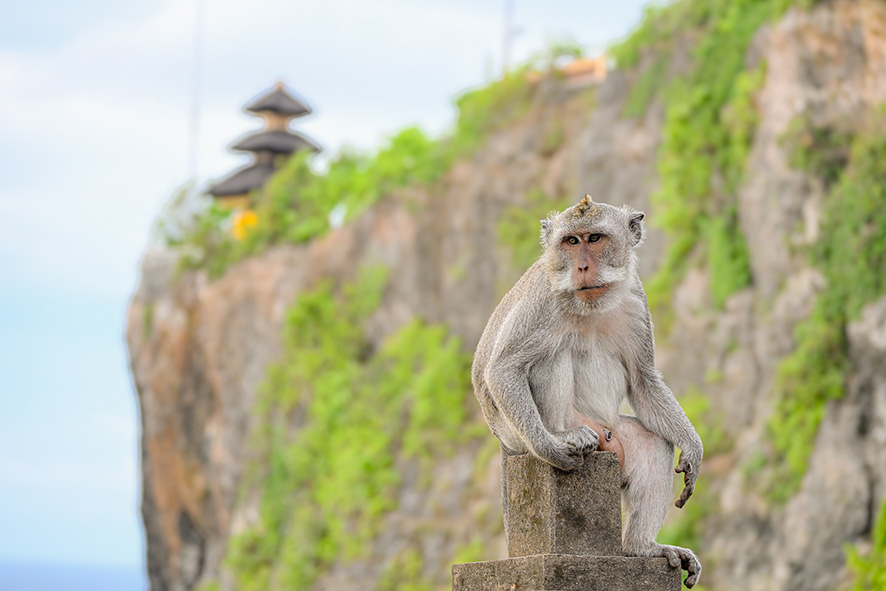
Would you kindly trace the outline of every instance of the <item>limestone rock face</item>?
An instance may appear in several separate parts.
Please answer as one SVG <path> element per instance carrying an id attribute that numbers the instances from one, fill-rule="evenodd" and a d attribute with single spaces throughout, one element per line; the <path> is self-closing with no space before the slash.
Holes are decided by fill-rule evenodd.
<path id="1" fill-rule="evenodd" d="M 228 538 L 254 517 L 256 499 L 247 493 L 240 501 L 238 485 L 250 457 L 249 435 L 253 420 L 250 412 L 266 369 L 280 354 L 284 314 L 299 292 L 312 289 L 325 277 L 339 284 L 353 281 L 360 267 L 381 264 L 393 270 L 382 304 L 369 321 L 368 336 L 375 344 L 414 318 L 445 324 L 472 350 L 498 300 L 523 271 L 512 264 L 510 251 L 496 244 L 497 224 L 506 209 L 525 205 L 533 191 L 581 197 L 578 179 L 591 112 L 588 95 L 553 85 L 539 89 L 540 100 L 522 121 L 495 134 L 472 158 L 456 165 L 435 187 L 402 191 L 373 206 L 354 222 L 304 246 L 281 246 L 237 264 L 213 282 L 202 272 L 177 274 L 175 254 L 149 251 L 144 257 L 141 283 L 130 305 L 127 334 L 132 369 L 142 409 L 143 504 L 152 590 L 190 590 L 200 582 L 218 578 Z M 473 538 L 471 515 L 460 516 L 465 503 L 474 504 L 492 525 L 500 522 L 497 460 L 478 484 L 472 474 L 475 450 L 465 449 L 440 465 L 441 478 L 426 492 L 418 482 L 403 487 L 398 510 L 389 516 L 373 561 L 334 569 L 317 582 L 317 589 L 364 589 L 367 572 L 378 577 L 379 565 L 411 543 L 419 529 L 431 580 L 446 575 L 456 543 L 465 544 Z M 650 152 L 643 161 L 649 169 L 628 184 L 638 191 L 608 196 L 609 201 L 645 206 L 655 158 Z M 610 153 L 608 157 L 594 156 L 602 171 L 615 170 L 620 154 Z M 563 138 L 553 150 L 546 139 L 555 127 Z M 492 549 L 503 546 L 503 537 L 489 542 Z M 536 225 L 524 229 L 534 237 L 540 231 Z"/>
<path id="2" fill-rule="evenodd" d="M 288 271 L 299 267 L 297 248 L 268 252 L 260 259 L 245 261 L 236 272 L 211 283 L 196 273 L 176 279 L 177 258 L 164 253 L 145 254 L 142 283 L 129 308 L 127 338 L 134 378 L 141 406 L 142 430 L 142 511 L 148 543 L 148 567 L 153 589 L 191 590 L 209 568 L 216 568 L 224 554 L 245 456 L 251 408 L 267 365 L 279 352 L 283 314 L 302 283 L 301 273 Z"/>
<path id="3" fill-rule="evenodd" d="M 236 265 L 212 282 L 201 272 L 178 273 L 175 253 L 148 252 L 128 314 L 127 342 L 142 415 L 143 514 L 152 591 L 188 591 L 212 579 L 231 589 L 221 567 L 229 538 L 255 517 L 256 495 L 239 490 L 251 452 L 252 407 L 268 366 L 280 355 L 284 313 L 300 292 L 314 288 L 322 278 L 348 283 L 361 265 L 384 264 L 394 271 L 382 304 L 368 324 L 369 338 L 376 343 L 415 317 L 449 326 L 468 350 L 474 347 L 493 308 L 521 273 L 497 239 L 496 226 L 508 208 L 526 206 L 533 191 L 579 199 L 586 191 L 599 201 L 645 210 L 651 233 L 640 251 L 643 277 L 654 272 L 667 238 L 654 227 L 657 213 L 648 200 L 656 185 L 656 160 L 664 112 L 655 100 L 642 118 L 623 118 L 622 111 L 637 74 L 615 71 L 595 91 L 593 100 L 553 84 L 542 93 L 525 117 L 497 133 L 473 156 L 457 164 L 434 187 L 406 189 L 377 203 L 352 223 L 302 246 L 278 246 Z M 886 4 L 876 0 L 837 0 L 819 3 L 808 12 L 793 9 L 757 34 L 747 60 L 766 63 L 766 79 L 755 100 L 760 117 L 739 199 L 739 219 L 749 247 L 753 285 L 714 309 L 705 270 L 692 269 L 673 293 L 673 331 L 658 340 L 657 365 L 676 394 L 698 386 L 710 397 L 713 408 L 728 418 L 726 429 L 736 442 L 732 453 L 706 461 L 698 485 L 716 491 L 716 506 L 702 530 L 703 547 L 695 548 L 705 566 L 703 585 L 709 589 L 825 591 L 846 579 L 843 544 L 864 541 L 886 492 L 886 300 L 871 303 L 849 329 L 851 369 L 847 396 L 829 403 L 800 492 L 782 508 L 773 508 L 743 485 L 744 450 L 764 435 L 777 362 L 794 349 L 794 327 L 809 314 L 824 281 L 800 249 L 818 240 L 824 190 L 819 181 L 789 166 L 789 152 L 780 139 L 799 114 L 819 124 L 854 124 L 856 113 L 886 101 Z M 479 537 L 489 560 L 507 556 L 501 522 L 498 457 L 477 475 L 474 449 L 459 449 L 439 464 L 432 483 L 420 482 L 414 470 L 404 465 L 397 509 L 387 516 L 367 560 L 336 564 L 315 582 L 315 590 L 375 589 L 381 565 L 406 547 L 418 549 L 426 579 L 445 586 L 455 549 Z M 563 139 L 551 146 L 552 129 Z M 688 58 L 677 54 L 674 69 Z M 683 512 L 696 510 L 691 500 Z"/>
<path id="4" fill-rule="evenodd" d="M 783 508 L 772 508 L 747 487 L 740 467 L 753 443 L 763 437 L 772 404 L 771 396 L 778 361 L 794 349 L 794 327 L 808 316 L 825 281 L 800 248 L 818 241 L 824 188 L 819 181 L 789 166 L 789 151 L 782 139 L 798 116 L 822 126 L 857 126 L 862 113 L 886 101 L 883 53 L 886 49 L 886 7 L 874 1 L 822 3 L 811 11 L 789 10 L 781 21 L 759 31 L 750 52 L 766 63 L 766 80 L 756 99 L 760 116 L 739 201 L 739 218 L 748 244 L 754 286 L 730 298 L 723 311 L 713 310 L 700 286 L 708 281 L 701 270 L 690 274 L 676 294 L 676 326 L 682 327 L 659 345 L 658 360 L 665 377 L 677 392 L 692 384 L 701 387 L 726 418 L 737 442 L 731 464 L 717 466 L 718 473 L 708 475 L 720 492 L 717 514 L 709 525 L 708 569 L 705 584 L 715 588 L 824 590 L 836 588 L 846 578 L 844 545 L 862 540 L 872 524 L 872 510 L 883 503 L 884 464 L 870 461 L 871 432 L 866 426 L 872 411 L 871 387 L 859 389 L 859 371 L 868 384 L 876 383 L 869 339 L 872 323 L 851 325 L 852 365 L 848 397 L 830 403 L 817 436 L 802 488 Z M 702 378 L 713 373 L 723 377 L 716 384 Z"/>

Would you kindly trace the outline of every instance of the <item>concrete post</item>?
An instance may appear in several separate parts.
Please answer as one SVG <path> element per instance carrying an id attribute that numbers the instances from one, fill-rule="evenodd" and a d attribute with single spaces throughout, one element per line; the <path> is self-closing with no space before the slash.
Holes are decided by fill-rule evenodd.
<path id="1" fill-rule="evenodd" d="M 583 467 L 571 472 L 564 472 L 528 454 L 504 457 L 503 487 L 509 558 L 503 560 L 453 565 L 453 591 L 681 591 L 681 572 L 670 567 L 664 558 L 625 557 L 621 543 L 620 467 L 613 452 L 595 452 L 587 458 Z"/>

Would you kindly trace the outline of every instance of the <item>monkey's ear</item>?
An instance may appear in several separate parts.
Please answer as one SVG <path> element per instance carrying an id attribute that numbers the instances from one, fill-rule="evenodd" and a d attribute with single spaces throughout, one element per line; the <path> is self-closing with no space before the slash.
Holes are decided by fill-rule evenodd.
<path id="1" fill-rule="evenodd" d="M 541 225 L 540 236 L 540 242 L 543 248 L 547 249 L 550 234 L 552 230 L 553 224 L 551 220 L 549 218 L 540 220 Z"/>
<path id="2" fill-rule="evenodd" d="M 643 221 L 645 217 L 644 212 L 632 212 L 629 217 L 629 229 L 631 237 L 632 246 L 638 246 L 645 238 L 645 225 Z"/>

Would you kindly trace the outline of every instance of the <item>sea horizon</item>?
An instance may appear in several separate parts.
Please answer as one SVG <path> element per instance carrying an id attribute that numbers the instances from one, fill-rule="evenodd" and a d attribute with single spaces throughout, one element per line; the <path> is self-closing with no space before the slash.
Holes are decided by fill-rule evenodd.
<path id="1" fill-rule="evenodd" d="M 103 565 L 52 563 L 0 558 L 0 591 L 148 591 L 148 579 L 142 565 Z"/>

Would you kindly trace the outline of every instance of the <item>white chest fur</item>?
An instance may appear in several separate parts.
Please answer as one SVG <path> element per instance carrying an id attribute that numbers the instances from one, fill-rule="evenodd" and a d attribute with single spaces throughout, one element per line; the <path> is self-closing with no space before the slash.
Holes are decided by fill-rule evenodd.
<path id="1" fill-rule="evenodd" d="M 571 354 L 573 373 L 573 404 L 575 409 L 582 414 L 606 425 L 613 426 L 617 422 L 619 407 L 627 393 L 627 373 L 618 350 L 614 350 L 612 341 L 594 333 L 583 337 L 577 337 L 575 343 L 563 354 Z"/>
<path id="2" fill-rule="evenodd" d="M 617 423 L 619 407 L 627 392 L 627 372 L 624 366 L 618 340 L 608 335 L 592 330 L 580 333 L 572 333 L 552 346 L 550 355 L 536 364 L 529 372 L 530 389 L 545 425 L 549 430 L 556 431 L 582 424 L 575 417 L 575 411 L 604 425 L 613 426 Z"/>

